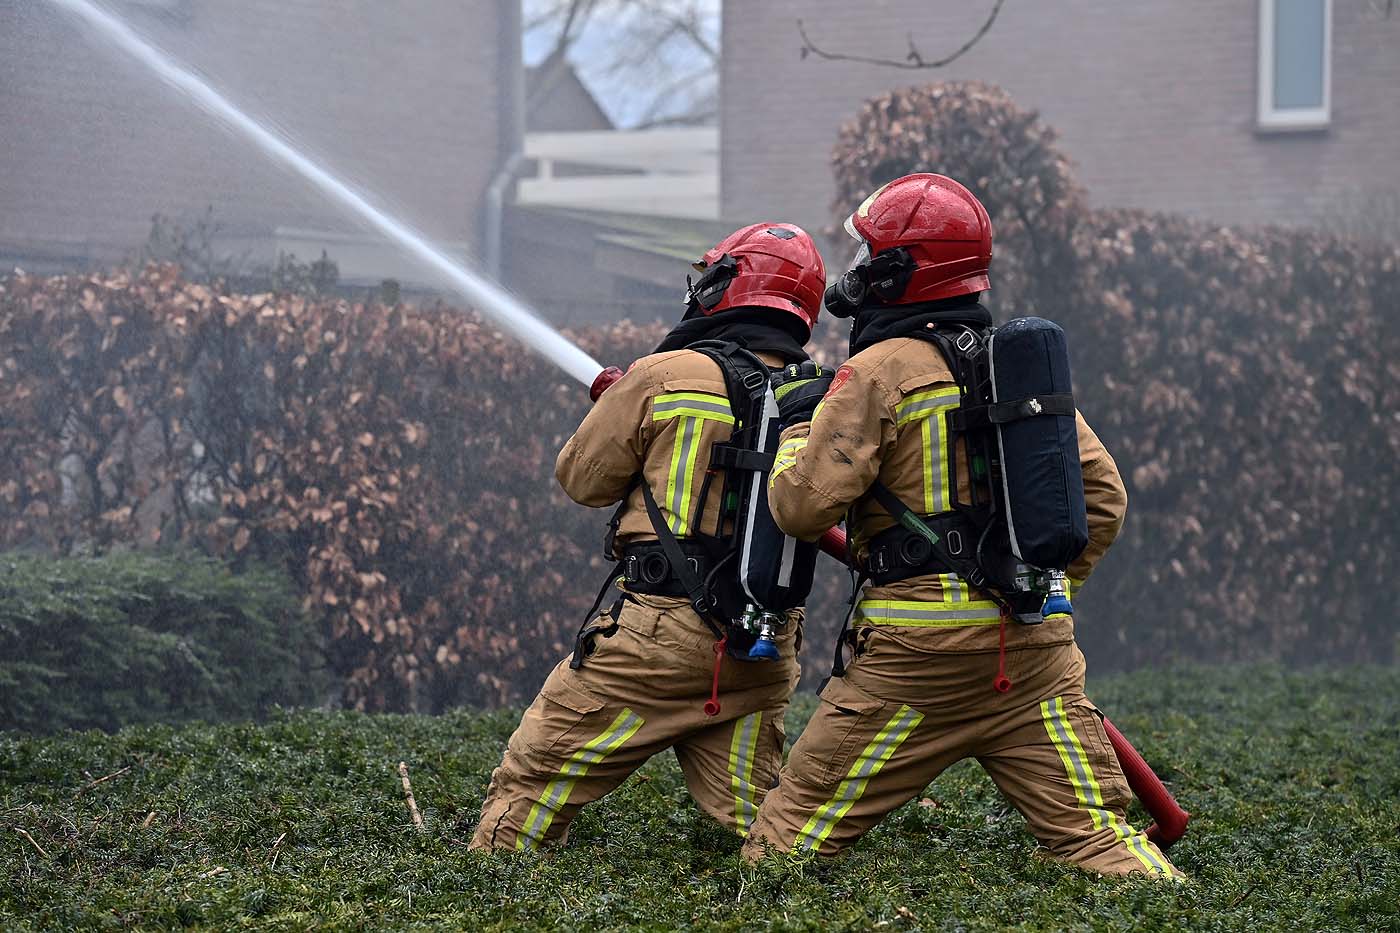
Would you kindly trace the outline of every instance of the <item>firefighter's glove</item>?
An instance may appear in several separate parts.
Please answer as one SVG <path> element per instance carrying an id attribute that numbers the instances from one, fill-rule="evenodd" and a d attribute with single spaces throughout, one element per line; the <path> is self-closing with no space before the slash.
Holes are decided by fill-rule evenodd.
<path id="1" fill-rule="evenodd" d="M 811 420 L 817 406 L 830 387 L 834 374 L 832 370 L 810 360 L 799 364 L 790 364 L 772 377 L 772 385 L 784 428 Z"/>

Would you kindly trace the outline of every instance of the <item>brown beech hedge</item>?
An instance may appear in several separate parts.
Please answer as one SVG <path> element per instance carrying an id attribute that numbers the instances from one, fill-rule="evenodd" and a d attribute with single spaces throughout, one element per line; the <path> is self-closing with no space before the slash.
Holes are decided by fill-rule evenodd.
<path id="1" fill-rule="evenodd" d="M 1174 659 L 1394 660 L 1400 617 L 1390 583 L 1400 530 L 1400 249 L 1341 240 L 1310 230 L 1232 228 L 1145 212 L 1090 210 L 1051 131 L 997 88 L 973 81 L 904 89 L 870 100 L 842 131 L 832 158 L 839 191 L 833 213 L 841 219 L 880 184 L 911 171 L 938 171 L 965 181 L 987 205 L 997 232 L 991 304 L 999 320 L 1036 313 L 1061 322 L 1070 336 L 1079 405 L 1113 452 L 1129 484 L 1129 515 L 1124 535 L 1080 599 L 1081 640 L 1089 654 L 1126 666 Z"/>
<path id="2" fill-rule="evenodd" d="M 42 548 L 57 554 L 182 542 L 229 558 L 281 563 L 302 589 L 306 606 L 325 622 L 333 668 L 346 680 L 345 702 L 363 709 L 433 709 L 460 702 L 495 704 L 520 699 L 566 647 L 601 573 L 599 516 L 569 502 L 552 480 L 553 457 L 588 405 L 586 391 L 474 318 L 446 308 L 383 307 L 273 295 L 234 296 L 181 280 L 175 268 L 153 266 L 138 274 L 7 279 L 0 302 L 0 547 Z M 658 336 L 622 323 L 583 342 L 612 359 L 629 359 L 651 348 Z"/>
<path id="3" fill-rule="evenodd" d="M 282 295 L 237 295 L 185 281 L 172 266 L 152 266 L 138 273 L 40 278 L 15 275 L 0 283 L 0 545 L 67 554 L 183 543 L 232 560 L 283 565 L 324 628 L 347 705 L 370 709 L 438 709 L 458 703 L 497 704 L 526 699 L 569 643 L 605 567 L 599 554 L 604 513 L 574 506 L 553 484 L 553 457 L 588 405 L 585 390 L 472 316 L 447 308 L 387 307 Z M 1081 407 L 1114 453 L 1128 482 L 1131 508 L 1123 537 L 1079 600 L 1082 643 L 1091 656 L 1119 667 L 1193 659 L 1394 660 L 1397 624 L 1389 572 L 1400 536 L 1400 253 L 1303 231 L 1234 229 L 1146 213 L 1090 210 L 1049 130 L 993 87 L 954 84 L 902 91 L 870 101 L 843 132 L 834 157 L 841 217 L 883 181 L 912 170 L 939 170 L 963 179 L 985 199 L 998 230 L 992 306 L 1000 319 L 1033 312 L 1057 319 L 1070 334 Z M 824 673 L 846 579 L 825 561 L 803 658 L 812 680 Z M 576 336 L 602 361 L 625 363 L 653 347 L 660 331 L 624 324 Z M 817 352 L 830 363 L 843 358 L 842 328 L 826 320 Z"/>

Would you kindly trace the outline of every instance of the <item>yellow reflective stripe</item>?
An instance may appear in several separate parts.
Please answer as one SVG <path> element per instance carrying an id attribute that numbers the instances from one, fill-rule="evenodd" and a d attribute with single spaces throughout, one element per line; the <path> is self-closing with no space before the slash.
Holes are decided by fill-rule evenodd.
<path id="1" fill-rule="evenodd" d="M 947 419 L 941 416 L 941 410 L 939 416 L 928 420 L 925 424 L 936 424 L 937 438 L 936 460 L 937 466 L 937 478 L 926 487 L 926 498 L 933 497 L 928 513 L 933 514 L 951 509 L 951 497 L 949 487 L 950 475 L 949 464 L 953 453 L 949 450 L 948 426 Z M 955 405 L 946 408 L 957 407 Z"/>
<path id="2" fill-rule="evenodd" d="M 591 766 L 600 762 L 624 744 L 643 725 L 643 719 L 628 708 L 624 708 L 608 727 L 572 755 L 559 770 L 559 776 L 550 782 L 532 807 L 516 840 L 516 849 L 521 850 L 537 848 L 559 810 L 566 804 L 578 779 L 584 776 Z"/>
<path id="3" fill-rule="evenodd" d="M 729 769 L 731 785 L 735 798 L 735 815 L 737 830 L 741 836 L 746 836 L 756 814 L 755 789 L 752 779 L 756 747 L 762 721 L 762 712 L 758 711 L 735 722 L 729 755 Z"/>
<path id="4" fill-rule="evenodd" d="M 856 605 L 855 618 L 873 625 L 890 625 L 943 628 L 999 624 L 1001 620 L 1000 606 L 989 600 L 971 600 L 951 602 L 909 601 L 863 599 Z"/>
<path id="5" fill-rule="evenodd" d="M 661 421 L 681 416 L 685 416 L 699 419 L 712 420 L 729 425 L 733 425 L 735 420 L 732 414 L 712 412 L 707 410 L 684 407 L 661 412 L 654 412 L 652 421 Z"/>
<path id="6" fill-rule="evenodd" d="M 668 518 L 668 525 L 673 534 L 684 535 L 689 530 L 695 469 L 699 452 L 703 420 L 683 415 L 679 421 L 673 444 L 671 469 L 667 486 L 667 506 L 671 514 Z"/>
<path id="7" fill-rule="evenodd" d="M 935 507 L 934 486 L 934 466 L 937 461 L 937 454 L 933 448 L 932 441 L 931 420 L 926 419 L 920 424 L 921 442 L 923 502 L 923 513 L 932 514 L 943 510 Z"/>
<path id="8" fill-rule="evenodd" d="M 865 791 L 871 778 L 880 771 L 896 750 L 907 738 L 924 717 L 907 705 L 902 705 L 872 741 L 867 745 L 853 764 L 831 798 L 813 813 L 794 842 L 793 851 L 814 850 L 822 843 Z"/>
<path id="9" fill-rule="evenodd" d="M 781 444 L 776 453 L 774 462 L 769 475 L 769 487 L 772 488 L 774 482 L 779 475 L 796 464 L 796 455 L 808 445 L 808 438 L 804 436 L 787 439 Z"/>
<path id="10" fill-rule="evenodd" d="M 958 406 L 960 399 L 960 391 L 956 385 L 916 392 L 903 399 L 896 409 L 896 425 L 901 426 L 912 421 L 927 418 L 932 415 Z"/>
<path id="11" fill-rule="evenodd" d="M 899 427 L 919 420 L 922 465 L 923 497 L 923 511 L 929 515 L 948 510 L 950 503 L 948 460 L 948 429 L 944 414 L 960 405 L 960 392 L 956 386 L 946 386 L 941 388 L 924 390 L 912 394 L 903 400 L 896 409 L 896 422 Z"/>
<path id="12" fill-rule="evenodd" d="M 652 421 L 661 421 L 678 417 L 687 417 L 712 420 L 731 425 L 736 423 L 729 403 L 725 396 L 699 392 L 678 392 L 659 395 L 653 399 L 652 414 Z"/>
<path id="13" fill-rule="evenodd" d="M 1067 593 L 1072 599 L 1084 585 L 1086 581 L 1082 579 L 1078 579 L 1071 577 L 1067 577 Z"/>
<path id="14" fill-rule="evenodd" d="M 1061 759 L 1081 807 L 1089 813 L 1093 827 L 1097 830 L 1107 827 L 1113 832 L 1116 841 L 1121 841 L 1149 872 L 1172 876 L 1172 871 L 1165 861 L 1158 857 L 1143 833 L 1137 832 L 1131 825 L 1119 822 L 1115 814 L 1105 807 L 1100 785 L 1095 776 L 1082 744 L 1066 714 L 1062 696 L 1058 696 L 1040 703 L 1042 716 L 1047 732 Z"/>
<path id="15" fill-rule="evenodd" d="M 818 403 L 813 412 L 812 421 L 815 421 L 818 417 L 823 409 L 825 404 L 825 399 L 824 399 Z"/>
<path id="16" fill-rule="evenodd" d="M 668 476 L 664 506 L 670 513 L 667 517 L 667 524 L 672 533 L 677 533 L 678 526 L 683 524 L 683 518 L 677 514 L 676 504 L 678 500 L 678 487 L 683 481 L 682 466 L 683 468 L 682 441 L 686 426 L 690 423 L 690 419 L 683 419 L 678 426 L 672 447 L 670 468 Z"/>
<path id="17" fill-rule="evenodd" d="M 799 451 L 803 449 L 807 446 L 809 439 L 806 435 L 787 439 L 780 445 L 776 453 L 777 457 L 793 456 Z"/>

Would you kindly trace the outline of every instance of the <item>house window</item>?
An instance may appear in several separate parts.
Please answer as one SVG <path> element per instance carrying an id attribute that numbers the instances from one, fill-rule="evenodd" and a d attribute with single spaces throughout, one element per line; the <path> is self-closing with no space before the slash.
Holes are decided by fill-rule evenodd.
<path id="1" fill-rule="evenodd" d="M 1259 95 L 1258 126 L 1267 130 L 1309 130 L 1328 126 L 1330 116 L 1331 19 L 1332 0 L 1260 0 Z"/>

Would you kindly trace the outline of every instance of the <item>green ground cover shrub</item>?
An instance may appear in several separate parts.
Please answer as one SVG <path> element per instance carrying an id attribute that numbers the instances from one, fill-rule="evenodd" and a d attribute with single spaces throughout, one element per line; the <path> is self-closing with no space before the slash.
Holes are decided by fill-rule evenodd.
<path id="1" fill-rule="evenodd" d="M 746 868 L 737 857 L 738 842 L 689 803 L 675 758 L 660 755 L 609 798 L 584 810 L 561 852 L 483 857 L 465 850 L 488 777 L 517 718 L 513 712 L 454 712 L 438 718 L 315 712 L 281 714 L 266 725 L 145 726 L 114 734 L 70 733 L 46 738 L 0 735 L 0 927 L 19 930 L 62 927 L 346 928 L 577 929 L 705 927 L 723 929 L 945 929 L 1386 930 L 1400 926 L 1400 671 L 1373 667 L 1289 674 L 1273 667 L 1224 667 L 1106 677 L 1090 690 L 1195 815 L 1187 836 L 1170 853 L 1192 881 L 1182 885 L 1098 878 L 1033 857 L 1034 842 L 973 763 L 957 766 L 840 859 Z M 410 825 L 395 767 L 406 760 L 427 827 L 419 834 Z M 807 695 L 789 717 L 789 736 L 796 736 L 814 705 Z"/>
<path id="2" fill-rule="evenodd" d="M 0 728 L 43 732 L 69 728 L 111 728 L 138 723 L 242 719 L 259 716 L 275 704 L 300 705 L 319 701 L 324 685 L 318 636 L 302 613 L 288 580 L 273 571 L 252 567 L 237 575 L 219 561 L 190 555 L 114 554 L 96 558 L 56 558 L 16 552 L 0 555 Z"/>

